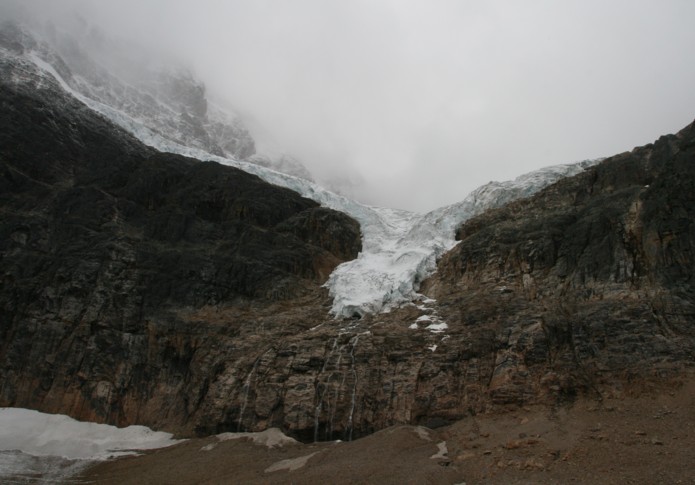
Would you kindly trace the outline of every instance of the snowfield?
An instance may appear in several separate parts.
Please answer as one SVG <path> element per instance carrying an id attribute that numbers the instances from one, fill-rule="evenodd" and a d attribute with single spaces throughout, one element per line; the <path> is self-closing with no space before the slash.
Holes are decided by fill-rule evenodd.
<path id="1" fill-rule="evenodd" d="M 172 439 L 171 433 L 157 432 L 143 426 L 131 426 L 124 428 L 75 420 L 65 415 L 54 415 L 21 408 L 0 408 L 0 483 L 69 483 L 71 479 L 96 462 L 127 455 L 137 454 L 141 451 L 166 447 L 185 441 Z M 273 448 L 299 444 L 296 440 L 284 435 L 278 428 L 271 428 L 259 433 L 224 433 L 216 435 L 217 441 L 200 448 L 202 452 L 213 450 L 219 442 L 235 439 L 247 438 L 257 445 Z M 276 469 L 283 469 L 286 465 L 278 465 Z"/>
<path id="2" fill-rule="evenodd" d="M 122 428 L 101 424 L 77 421 L 67 416 L 46 414 L 31 410 L 16 408 L 0 408 L 0 483 L 18 483 L 40 476 L 43 483 L 59 483 L 76 474 L 93 462 L 130 454 L 136 454 L 138 450 L 142 450 L 166 447 L 181 441 L 172 439 L 171 433 L 157 432 L 143 426 L 131 426 Z"/>
<path id="3" fill-rule="evenodd" d="M 363 249 L 356 259 L 342 264 L 331 274 L 326 284 L 333 301 L 331 312 L 336 318 L 350 318 L 388 311 L 400 305 L 422 299 L 418 292 L 420 283 L 435 271 L 437 259 L 456 244 L 454 233 L 457 226 L 468 219 L 490 208 L 498 207 L 518 198 L 527 197 L 562 178 L 576 174 L 601 160 L 548 167 L 505 182 L 491 182 L 475 190 L 459 203 L 434 210 L 424 215 L 401 210 L 371 207 L 331 192 L 309 181 L 250 163 L 214 155 L 199 149 L 183 146 L 163 137 L 145 126 L 143 122 L 72 89 L 51 64 L 42 59 L 39 52 L 31 52 L 26 57 L 42 75 L 52 77 L 68 92 L 92 109 L 131 133 L 148 146 L 164 151 L 235 167 L 258 176 L 267 182 L 294 190 L 326 207 L 349 214 L 361 224 Z"/>

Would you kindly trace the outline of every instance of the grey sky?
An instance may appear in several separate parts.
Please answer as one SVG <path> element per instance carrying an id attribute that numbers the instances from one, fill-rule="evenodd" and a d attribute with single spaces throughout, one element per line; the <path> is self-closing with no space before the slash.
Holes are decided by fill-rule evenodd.
<path id="1" fill-rule="evenodd" d="M 680 129 L 695 118 L 694 2 L 690 0 L 473 1 L 433 0 L 414 1 L 396 0 L 120 0 L 116 2 L 81 1 L 85 16 L 96 18 L 113 30 L 166 48 L 189 60 L 210 89 L 221 93 L 241 112 L 251 116 L 275 138 L 276 143 L 303 161 L 319 178 L 355 172 L 365 180 L 358 197 L 373 204 L 424 211 L 460 200 L 473 188 L 492 180 L 505 180 L 542 166 L 616 154 Z"/>

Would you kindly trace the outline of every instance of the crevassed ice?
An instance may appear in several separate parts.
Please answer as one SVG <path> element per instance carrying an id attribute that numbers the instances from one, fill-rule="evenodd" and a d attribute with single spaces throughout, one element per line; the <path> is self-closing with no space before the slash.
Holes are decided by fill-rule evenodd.
<path id="1" fill-rule="evenodd" d="M 161 151 L 175 153 L 201 160 L 213 161 L 238 168 L 256 175 L 270 183 L 288 188 L 329 208 L 347 213 L 362 225 L 363 250 L 356 259 L 342 264 L 335 269 L 325 285 L 333 299 L 331 312 L 336 318 L 362 316 L 366 314 L 388 311 L 400 305 L 417 299 L 420 283 L 435 271 L 437 259 L 456 244 L 454 234 L 456 227 L 466 220 L 490 208 L 497 207 L 516 199 L 529 196 L 546 186 L 564 177 L 573 175 L 601 160 L 597 160 L 547 167 L 506 182 L 491 182 L 475 190 L 459 203 L 437 209 L 424 215 L 406 211 L 368 206 L 326 190 L 314 183 L 253 164 L 213 155 L 200 149 L 183 146 L 165 138 L 149 129 L 140 121 L 118 110 L 82 95 L 71 88 L 49 64 L 33 53 L 28 58 L 43 72 L 56 78 L 63 88 L 92 109 L 133 134 L 144 143 Z"/>

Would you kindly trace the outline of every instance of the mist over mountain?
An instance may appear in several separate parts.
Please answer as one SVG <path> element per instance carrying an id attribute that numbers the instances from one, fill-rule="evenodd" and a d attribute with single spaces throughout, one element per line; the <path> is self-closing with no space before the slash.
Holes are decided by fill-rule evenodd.
<path id="1" fill-rule="evenodd" d="M 695 7 L 684 1 L 580 2 L 558 5 L 537 1 L 522 5 L 508 1 L 456 3 L 444 0 L 432 2 L 342 2 L 303 0 L 292 4 L 280 1 L 121 2 L 57 1 L 17 2 L 34 17 L 64 18 L 77 12 L 88 24 L 179 60 L 192 69 L 210 92 L 228 100 L 242 118 L 253 118 L 268 136 L 253 136 L 258 147 L 269 143 L 302 162 L 317 181 L 339 178 L 361 180 L 351 193 L 368 204 L 425 212 L 458 201 L 475 188 L 492 180 L 506 180 L 544 166 L 596 158 L 630 149 L 662 133 L 673 132 L 690 122 L 695 103 L 691 88 L 695 73 L 673 47 L 695 44 L 695 34 L 686 19 L 693 17 Z"/>
<path id="2" fill-rule="evenodd" d="M 214 23 L 209 12 L 173 2 L 169 13 L 157 1 L 121 10 L 82 2 L 66 3 L 4 3 L 0 8 L 0 352 L 0 448 L 0 481 L 84 481 L 100 483 L 303 482 L 434 483 L 603 482 L 674 482 L 689 480 L 695 353 L 695 124 L 632 149 L 570 164 L 553 164 L 462 192 L 475 170 L 468 167 L 452 175 L 439 161 L 455 153 L 445 139 L 461 127 L 449 117 L 421 132 L 422 104 L 447 94 L 447 80 L 433 63 L 431 77 L 443 83 L 435 95 L 420 90 L 403 112 L 401 102 L 416 84 L 390 82 L 397 95 L 381 105 L 379 84 L 358 69 L 334 88 L 314 89 L 312 103 L 303 98 L 305 77 L 288 81 L 296 72 L 322 73 L 299 54 L 278 60 L 251 42 L 299 25 L 352 40 L 354 24 L 368 27 L 357 44 L 321 43 L 339 75 L 343 65 L 394 66 L 414 58 L 385 59 L 380 55 L 404 41 L 380 15 L 363 21 L 364 4 L 322 6 L 308 1 L 296 12 L 273 2 L 233 3 L 238 18 L 232 22 L 222 6 Z M 257 79 L 253 66 L 288 66 L 263 79 L 255 93 L 231 82 L 226 91 L 242 98 L 225 100 L 204 65 L 220 45 L 230 49 L 214 66 L 236 62 L 235 76 Z M 408 164 L 417 176 L 408 197 L 414 206 L 455 185 L 456 202 L 423 213 L 366 204 L 404 191 Z M 514 124 L 498 117 L 494 138 L 483 139 L 491 153 L 524 153 L 524 126 Z M 274 28 L 247 37 L 250 25 L 233 34 L 246 36 L 249 65 L 215 25 L 231 27 L 258 14 Z M 443 2 L 437 17 L 454 12 L 484 19 L 509 13 L 484 5 L 460 7 Z M 170 449 L 95 466 L 94 461 L 144 448 L 170 445 Z M 387 2 L 372 7 L 376 13 L 398 12 L 404 29 L 411 14 L 433 12 L 415 4 L 407 14 Z M 266 84 L 292 100 L 254 104 Z M 184 60 L 203 39 L 210 52 L 196 66 Z M 286 39 L 314 53 L 316 37 L 303 35 Z M 652 17 L 657 26 L 684 5 L 672 3 Z M 189 13 L 178 40 L 166 32 Z M 606 128 L 605 136 L 618 139 L 628 125 Z M 563 144 L 556 131 L 545 130 L 547 145 Z M 567 118 L 562 136 L 582 138 Z M 527 123 L 543 125 L 541 112 L 527 112 Z M 359 153 L 368 153 L 368 169 L 360 176 Z M 449 55 L 423 44 L 423 56 Z M 144 25 L 156 39 L 141 44 Z M 319 125 L 310 120 L 318 113 L 330 114 Z M 358 79 L 360 91 L 343 90 Z M 382 70 L 384 81 L 400 70 Z M 420 17 L 424 34 L 432 19 Z M 327 166 L 313 164 L 323 152 Z M 184 63 L 165 53 L 178 50 Z M 365 53 L 358 63 L 347 54 Z M 374 43 L 379 28 L 386 38 Z"/>

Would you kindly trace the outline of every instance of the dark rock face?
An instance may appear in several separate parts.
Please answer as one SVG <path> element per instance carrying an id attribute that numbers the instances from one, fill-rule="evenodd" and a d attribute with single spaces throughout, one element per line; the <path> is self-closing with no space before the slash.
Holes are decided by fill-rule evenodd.
<path id="1" fill-rule="evenodd" d="M 215 348 L 215 330 L 181 317 L 181 312 L 229 306 L 260 309 L 309 295 L 322 294 L 319 286 L 338 263 L 356 256 L 361 249 L 360 228 L 355 220 L 237 169 L 152 151 L 63 92 L 54 80 L 41 75 L 28 64 L 4 62 L 0 63 L 0 226 L 0 405 L 26 406 L 118 423 L 145 422 L 185 422 L 188 414 L 180 414 L 190 399 L 191 358 L 200 344 L 206 352 Z M 196 387 L 193 399 L 203 400 L 201 387 Z M 230 321 L 230 335 L 239 332 Z"/>
<path id="2" fill-rule="evenodd" d="M 483 214 L 463 225 L 456 235 L 462 242 L 440 262 L 438 275 L 429 282 L 429 291 L 437 298 L 447 321 L 457 324 L 476 340 L 488 333 L 486 346 L 494 360 L 488 390 L 491 401 L 499 403 L 520 403 L 546 396 L 571 396 L 579 392 L 609 393 L 631 379 L 667 375 L 693 362 L 695 355 L 695 289 L 693 285 L 695 258 L 695 129 L 692 124 L 676 135 L 666 136 L 651 144 L 609 159 L 575 177 L 564 179 L 535 196 Z"/>
<path id="3" fill-rule="evenodd" d="M 396 423 L 439 425 L 474 414 L 529 404 L 559 405 L 583 396 L 619 395 L 680 375 L 695 362 L 695 293 L 692 280 L 695 237 L 695 129 L 691 126 L 674 136 L 663 137 L 655 143 L 611 158 L 577 176 L 563 180 L 535 196 L 486 213 L 464 224 L 457 233 L 462 242 L 439 262 L 438 272 L 423 285 L 422 292 L 437 299 L 353 322 L 324 322 L 318 329 L 298 331 L 279 342 L 258 343 L 252 359 L 244 358 L 245 377 L 238 384 L 237 408 L 228 427 L 260 429 L 273 423 L 306 439 L 353 438 Z M 220 396 L 233 394 L 232 372 L 210 384 Z M 430 332 L 424 326 L 443 321 L 449 326 L 439 333 Z M 216 420 L 200 420 L 206 430 Z"/>

